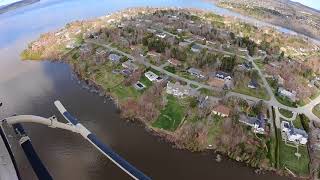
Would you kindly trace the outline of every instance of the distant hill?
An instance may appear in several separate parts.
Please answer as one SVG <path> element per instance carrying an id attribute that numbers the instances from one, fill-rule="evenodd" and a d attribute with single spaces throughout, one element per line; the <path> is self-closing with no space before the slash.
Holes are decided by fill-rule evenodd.
<path id="1" fill-rule="evenodd" d="M 41 1 L 39 0 L 20 0 L 22 1 L 17 1 L 7 5 L 0 6 L 0 14 L 2 14 L 15 9 L 25 6 Z"/>
<path id="2" fill-rule="evenodd" d="M 289 0 L 206 0 L 213 2 L 219 6 L 223 7 L 242 14 L 248 16 L 250 16 L 269 23 L 287 28 L 310 37 L 320 40 L 320 11 L 310 7 L 304 5 L 300 3 Z"/>

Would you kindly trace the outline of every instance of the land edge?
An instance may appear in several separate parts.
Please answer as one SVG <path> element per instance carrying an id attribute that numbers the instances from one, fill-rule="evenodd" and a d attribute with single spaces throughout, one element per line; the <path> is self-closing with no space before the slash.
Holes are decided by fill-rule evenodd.
<path id="1" fill-rule="evenodd" d="M 208 149 L 208 148 L 200 150 L 193 150 L 189 149 L 185 146 L 177 141 L 170 132 L 149 126 L 141 119 L 137 118 L 126 118 L 122 116 L 122 108 L 118 101 L 117 97 L 112 96 L 110 92 L 109 92 L 103 88 L 97 83 L 90 79 L 84 79 L 76 70 L 73 65 L 68 63 L 61 59 L 49 60 L 44 60 L 40 59 L 40 61 L 46 61 L 52 63 L 58 63 L 65 64 L 69 66 L 71 70 L 71 72 L 79 83 L 80 86 L 84 87 L 85 84 L 87 90 L 91 93 L 99 95 L 99 96 L 107 99 L 114 104 L 122 120 L 126 120 L 127 122 L 135 124 L 140 125 L 144 127 L 145 131 L 158 138 L 164 142 L 169 144 L 173 148 L 181 150 L 185 150 L 189 151 L 193 153 L 212 153 L 215 155 L 220 155 L 233 161 L 241 164 L 246 166 L 250 168 L 257 174 L 274 173 L 281 176 L 292 176 L 291 174 L 284 170 L 274 168 L 270 166 L 268 169 L 260 167 L 255 167 L 241 160 L 237 160 L 237 156 L 232 156 L 232 153 L 228 151 L 227 152 L 219 151 L 215 149 Z M 298 177 L 301 178 L 306 178 L 304 177 Z M 211 159 L 214 161 L 216 159 Z"/>

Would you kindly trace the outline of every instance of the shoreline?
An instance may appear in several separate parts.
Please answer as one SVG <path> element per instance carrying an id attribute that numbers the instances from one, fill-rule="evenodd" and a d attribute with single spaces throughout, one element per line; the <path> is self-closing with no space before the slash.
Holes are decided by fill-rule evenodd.
<path id="1" fill-rule="evenodd" d="M 251 155 L 248 151 L 241 150 L 242 153 L 237 152 L 238 148 L 233 148 L 229 149 L 225 147 L 214 146 L 212 149 L 208 150 L 210 146 L 200 146 L 200 144 L 194 144 L 194 147 L 190 147 L 188 143 L 184 142 L 181 138 L 174 135 L 179 135 L 179 132 L 177 133 L 156 128 L 153 128 L 148 120 L 135 114 L 127 117 L 123 116 L 123 108 L 125 105 L 121 103 L 121 99 L 112 93 L 116 92 L 107 87 L 103 88 L 104 86 L 99 84 L 99 81 L 95 81 L 95 77 L 87 76 L 85 73 L 87 72 L 82 70 L 81 65 L 71 59 L 67 57 L 68 53 L 62 54 L 64 52 L 55 50 L 50 52 L 50 50 L 48 54 L 36 54 L 39 60 L 45 59 L 50 62 L 57 63 L 61 63 L 68 64 L 80 85 L 85 84 L 85 89 L 107 99 L 112 101 L 116 107 L 119 111 L 119 113 L 122 118 L 135 123 L 143 124 L 144 128 L 151 134 L 156 136 L 170 144 L 174 148 L 187 150 L 193 152 L 199 152 L 212 151 L 216 153 L 222 154 L 229 159 L 234 160 L 242 163 L 251 168 L 261 171 L 261 166 L 265 171 L 275 173 L 279 175 L 291 175 L 284 169 L 276 169 L 273 165 L 266 161 L 267 165 L 261 163 L 260 159 Z M 69 30 L 66 28 L 62 28 L 59 32 L 51 33 L 47 33 L 48 36 L 53 35 L 57 36 L 63 30 Z M 30 57 L 32 60 L 32 48 L 31 51 Z M 23 56 L 23 60 L 24 59 L 28 58 L 28 56 Z M 87 22 L 79 22 L 81 23 L 85 24 Z M 118 12 L 116 13 L 120 14 L 123 12 Z M 40 41 L 40 48 L 42 46 Z M 185 125 L 183 122 L 181 126 Z M 37 43 L 39 42 L 35 41 L 33 42 Z M 43 43 L 47 43 L 44 40 Z M 47 60 L 49 59 L 55 59 L 53 60 Z M 55 41 L 53 38 L 53 42 Z M 72 52 L 73 48 L 70 52 Z"/>
<path id="2" fill-rule="evenodd" d="M 207 148 L 200 150 L 195 151 L 187 148 L 187 147 L 181 144 L 169 133 L 164 130 L 153 128 L 147 125 L 147 123 L 142 120 L 138 118 L 134 118 L 132 119 L 123 117 L 122 114 L 123 111 L 121 105 L 119 105 L 117 98 L 112 96 L 112 95 L 91 79 L 83 79 L 80 75 L 80 73 L 76 72 L 72 64 L 67 63 L 62 60 L 45 60 L 51 63 L 61 63 L 65 64 L 69 66 L 72 74 L 76 79 L 72 79 L 77 81 L 80 86 L 85 89 L 89 92 L 97 95 L 113 103 L 118 111 L 121 119 L 125 120 L 129 123 L 132 123 L 139 126 L 144 127 L 145 131 L 159 140 L 167 144 L 172 148 L 175 149 L 188 151 L 192 153 L 210 153 L 217 157 L 222 156 L 224 158 L 243 165 L 250 168 L 256 174 L 262 174 L 269 173 L 281 176 L 294 177 L 290 173 L 276 169 L 270 167 L 270 169 L 265 169 L 261 167 L 255 167 L 248 163 L 242 160 L 237 160 L 237 157 L 232 156 L 232 153 L 219 151 L 213 148 L 211 149 Z M 214 161 L 221 163 L 216 160 L 212 159 Z"/>

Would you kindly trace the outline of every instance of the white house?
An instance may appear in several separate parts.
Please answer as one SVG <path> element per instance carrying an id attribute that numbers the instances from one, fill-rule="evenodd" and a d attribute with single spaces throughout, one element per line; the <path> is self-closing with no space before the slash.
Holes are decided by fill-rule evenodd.
<path id="1" fill-rule="evenodd" d="M 160 33 L 156 34 L 156 36 L 161 38 L 162 39 L 166 37 L 166 34 L 164 33 Z"/>
<path id="2" fill-rule="evenodd" d="M 172 94 L 172 95 L 180 97 L 189 96 L 191 93 L 191 89 L 190 87 L 186 85 L 187 86 L 182 85 L 178 82 L 174 83 L 168 82 L 167 85 L 166 91 L 168 94 Z"/>
<path id="3" fill-rule="evenodd" d="M 282 137 L 291 142 L 300 144 L 305 145 L 308 141 L 308 134 L 303 130 L 295 128 L 292 123 L 290 123 L 286 121 L 282 121 L 281 124 Z"/>
<path id="4" fill-rule="evenodd" d="M 291 101 L 295 102 L 296 100 L 296 92 L 293 91 L 291 92 L 281 87 L 278 89 L 278 93 L 282 96 L 289 98 Z"/>
<path id="5" fill-rule="evenodd" d="M 147 79 L 151 81 L 156 81 L 158 77 L 158 75 L 157 75 L 151 71 L 149 71 L 144 74 Z"/>

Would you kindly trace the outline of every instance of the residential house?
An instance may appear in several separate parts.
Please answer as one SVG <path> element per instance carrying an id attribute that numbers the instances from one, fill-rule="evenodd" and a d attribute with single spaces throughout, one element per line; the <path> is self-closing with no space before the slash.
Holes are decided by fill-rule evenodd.
<path id="1" fill-rule="evenodd" d="M 203 48 L 196 44 L 192 46 L 191 49 L 192 52 L 199 53 L 202 49 Z"/>
<path id="2" fill-rule="evenodd" d="M 123 57 L 116 54 L 110 54 L 109 57 L 108 57 L 111 62 L 115 63 L 119 63 L 121 58 Z"/>
<path id="3" fill-rule="evenodd" d="M 190 96 L 191 94 L 191 87 L 190 87 L 186 85 L 182 85 L 178 82 L 174 83 L 168 82 L 167 85 L 166 92 L 169 94 L 171 94 L 175 96 L 181 97 Z"/>
<path id="4" fill-rule="evenodd" d="M 171 58 L 169 59 L 168 60 L 168 61 L 171 65 L 176 66 L 180 66 L 181 64 L 182 63 L 178 60 Z"/>
<path id="5" fill-rule="evenodd" d="M 266 119 L 265 119 L 263 114 L 261 114 L 257 117 L 249 117 L 241 113 L 239 121 L 251 127 L 252 127 L 252 131 L 255 133 L 261 134 L 265 134 L 266 128 Z"/>
<path id="6" fill-rule="evenodd" d="M 281 96 L 289 98 L 292 102 L 295 102 L 297 100 L 296 96 L 296 92 L 294 91 L 291 92 L 281 87 L 279 88 L 278 89 L 279 96 L 280 94 Z"/>
<path id="7" fill-rule="evenodd" d="M 197 77 L 198 78 L 204 78 L 205 77 L 202 72 L 201 70 L 194 68 L 189 68 L 187 71 L 192 75 Z"/>
<path id="8" fill-rule="evenodd" d="M 252 89 L 256 89 L 260 86 L 259 85 L 258 83 L 257 80 L 252 79 L 248 84 L 248 88 Z"/>
<path id="9" fill-rule="evenodd" d="M 137 90 L 141 90 L 145 88 L 146 86 L 142 83 L 139 81 L 135 83 L 134 86 Z"/>
<path id="10" fill-rule="evenodd" d="M 231 80 L 232 78 L 229 74 L 221 71 L 217 71 L 219 72 L 216 72 L 216 77 L 222 79 L 226 79 Z"/>
<path id="11" fill-rule="evenodd" d="M 166 35 L 165 33 L 160 33 L 156 34 L 156 36 L 162 39 L 163 39 L 167 36 Z"/>
<path id="12" fill-rule="evenodd" d="M 212 109 L 212 113 L 222 117 L 229 117 L 230 113 L 231 110 L 228 107 L 221 104 L 220 104 L 216 106 Z"/>
<path id="13" fill-rule="evenodd" d="M 144 74 L 147 79 L 151 81 L 156 81 L 159 76 L 152 72 L 153 71 L 149 71 Z"/>
<path id="14" fill-rule="evenodd" d="M 308 135 L 305 130 L 295 128 L 292 123 L 293 122 L 289 123 L 288 121 L 282 121 L 281 124 L 281 130 L 283 139 L 285 139 L 287 141 L 299 144 L 304 145 L 308 142 Z"/>
<path id="15" fill-rule="evenodd" d="M 129 60 L 127 61 L 122 63 L 122 67 L 123 67 L 132 71 L 134 71 L 138 69 L 139 68 L 138 65 L 134 64 L 133 60 Z"/>

